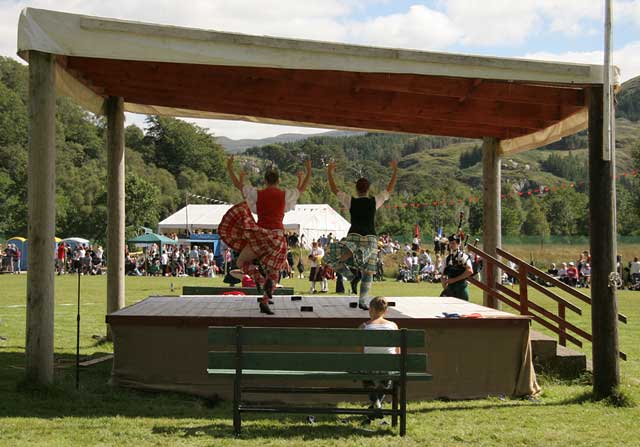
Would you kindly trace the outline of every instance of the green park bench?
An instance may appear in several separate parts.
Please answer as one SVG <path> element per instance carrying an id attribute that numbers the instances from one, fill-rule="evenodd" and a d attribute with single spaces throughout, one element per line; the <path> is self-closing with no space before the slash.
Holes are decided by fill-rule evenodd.
<path id="1" fill-rule="evenodd" d="M 262 292 L 258 293 L 257 288 L 213 286 L 183 286 L 183 295 L 220 295 L 226 292 L 233 291 L 241 291 L 248 295 L 262 295 Z M 294 295 L 294 288 L 290 287 L 279 287 L 274 290 L 274 295 Z"/>
<path id="2" fill-rule="evenodd" d="M 427 360 L 425 353 L 408 353 L 408 348 L 423 348 L 425 343 L 424 330 L 375 330 L 320 328 L 263 328 L 239 327 L 208 327 L 208 348 L 226 346 L 232 349 L 228 351 L 208 351 L 208 375 L 234 377 L 233 420 L 235 434 L 239 436 L 241 429 L 241 414 L 247 412 L 315 414 L 353 414 L 377 416 L 391 415 L 394 428 L 400 418 L 400 435 L 404 436 L 406 432 L 406 420 L 407 382 L 411 380 L 429 381 L 432 376 L 426 372 Z M 289 406 L 243 401 L 243 393 L 263 393 L 280 394 L 284 393 L 341 395 L 369 394 L 377 388 L 356 387 L 353 382 L 364 381 L 393 381 L 393 388 L 387 392 L 392 395 L 392 409 L 387 409 Z M 317 383 L 323 380 L 351 382 L 348 387 L 317 387 L 256 385 L 244 386 L 242 380 L 247 379 L 281 379 L 286 383 L 303 379 Z M 366 354 L 362 352 L 364 346 L 401 347 L 401 354 Z M 301 344 L 313 348 L 342 350 L 346 347 L 353 347 L 355 352 L 290 352 L 294 347 L 298 348 Z M 269 351 L 252 351 L 246 347 L 261 347 Z"/>

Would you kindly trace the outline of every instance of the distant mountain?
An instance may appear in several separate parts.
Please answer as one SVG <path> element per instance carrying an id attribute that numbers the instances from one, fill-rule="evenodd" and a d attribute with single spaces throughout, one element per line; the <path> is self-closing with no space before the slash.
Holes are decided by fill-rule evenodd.
<path id="1" fill-rule="evenodd" d="M 282 134 L 272 137 L 261 139 L 245 139 L 235 140 L 222 136 L 216 138 L 217 143 L 221 145 L 228 153 L 239 153 L 250 147 L 261 147 L 271 144 L 275 144 L 299 141 L 312 137 L 320 136 L 327 137 L 341 137 L 359 135 L 365 134 L 367 132 L 349 131 L 329 131 L 315 134 L 300 134 L 290 133 Z"/>

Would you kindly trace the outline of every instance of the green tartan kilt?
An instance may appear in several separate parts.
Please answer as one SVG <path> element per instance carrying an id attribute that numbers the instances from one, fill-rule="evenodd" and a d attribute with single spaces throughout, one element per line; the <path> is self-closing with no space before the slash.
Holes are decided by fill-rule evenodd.
<path id="1" fill-rule="evenodd" d="M 369 235 L 363 236 L 355 233 L 351 233 L 341 240 L 330 244 L 323 260 L 325 262 L 335 267 L 347 253 L 349 257 L 344 261 L 344 264 L 357 270 L 375 272 L 377 265 L 378 243 L 376 235 Z"/>

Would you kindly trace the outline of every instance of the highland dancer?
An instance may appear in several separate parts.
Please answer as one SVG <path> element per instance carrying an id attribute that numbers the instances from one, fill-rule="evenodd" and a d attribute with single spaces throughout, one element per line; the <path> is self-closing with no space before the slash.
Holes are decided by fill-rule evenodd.
<path id="1" fill-rule="evenodd" d="M 236 263 L 239 268 L 254 279 L 256 283 L 264 289 L 264 295 L 260 303 L 260 312 L 273 315 L 269 302 L 279 278 L 279 271 L 287 268 L 287 239 L 284 231 L 283 220 L 285 212 L 293 209 L 300 195 L 307 188 L 311 175 L 311 163 L 308 159 L 305 164 L 305 173 L 299 172 L 297 189 L 279 189 L 279 175 L 276 169 L 268 167 L 264 177 L 266 187 L 259 190 L 252 186 L 244 186 L 245 173 L 241 171 L 237 177 L 233 167 L 233 156 L 229 156 L 227 163 L 227 170 L 233 183 L 242 193 L 245 200 L 233 206 L 223 217 L 218 228 L 219 235 L 226 244 L 239 253 Z M 253 263 L 257 259 L 264 270 L 264 274 L 260 272 L 260 267 Z M 258 215 L 258 222 L 253 219 L 252 212 Z"/>
<path id="2" fill-rule="evenodd" d="M 361 281 L 359 299 L 359 307 L 364 310 L 368 310 L 368 299 L 374 273 L 376 273 L 378 248 L 375 221 L 376 210 L 382 206 L 389 197 L 395 186 L 397 178 L 397 161 L 393 160 L 390 165 L 393 171 L 392 176 L 387 188 L 374 197 L 368 195 L 370 183 L 366 178 L 360 178 L 355 184 L 357 196 L 353 197 L 339 190 L 335 183 L 333 175 L 335 168 L 335 163 L 330 163 L 327 170 L 329 186 L 332 192 L 337 195 L 339 202 L 350 211 L 351 225 L 347 237 L 330 245 L 325 259 L 328 264 L 332 265 L 337 273 L 342 275 L 350 281 L 354 278 L 349 266 L 360 271 L 362 276 Z"/>

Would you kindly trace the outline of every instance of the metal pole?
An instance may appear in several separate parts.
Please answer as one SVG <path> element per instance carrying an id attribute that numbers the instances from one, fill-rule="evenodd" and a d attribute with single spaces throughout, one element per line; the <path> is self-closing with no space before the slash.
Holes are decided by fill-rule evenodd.
<path id="1" fill-rule="evenodd" d="M 611 70 L 611 54 L 612 32 L 612 7 L 611 0 L 605 0 L 605 16 L 604 45 L 603 90 L 603 136 L 602 159 L 610 162 L 613 158 L 613 153 L 615 145 L 613 140 L 612 107 Z"/>
<path id="2" fill-rule="evenodd" d="M 186 192 L 185 195 L 185 217 L 186 229 L 187 237 L 190 238 L 189 236 L 189 232 L 188 213 L 188 205 L 189 203 L 188 198 L 188 194 L 190 194 Z"/>
<path id="3" fill-rule="evenodd" d="M 81 275 L 81 271 L 79 264 L 77 269 L 78 273 L 77 302 L 77 333 L 76 340 L 77 344 L 76 351 L 76 390 L 80 389 L 79 388 L 79 368 L 80 356 L 79 352 L 80 336 L 80 293 Z"/>

